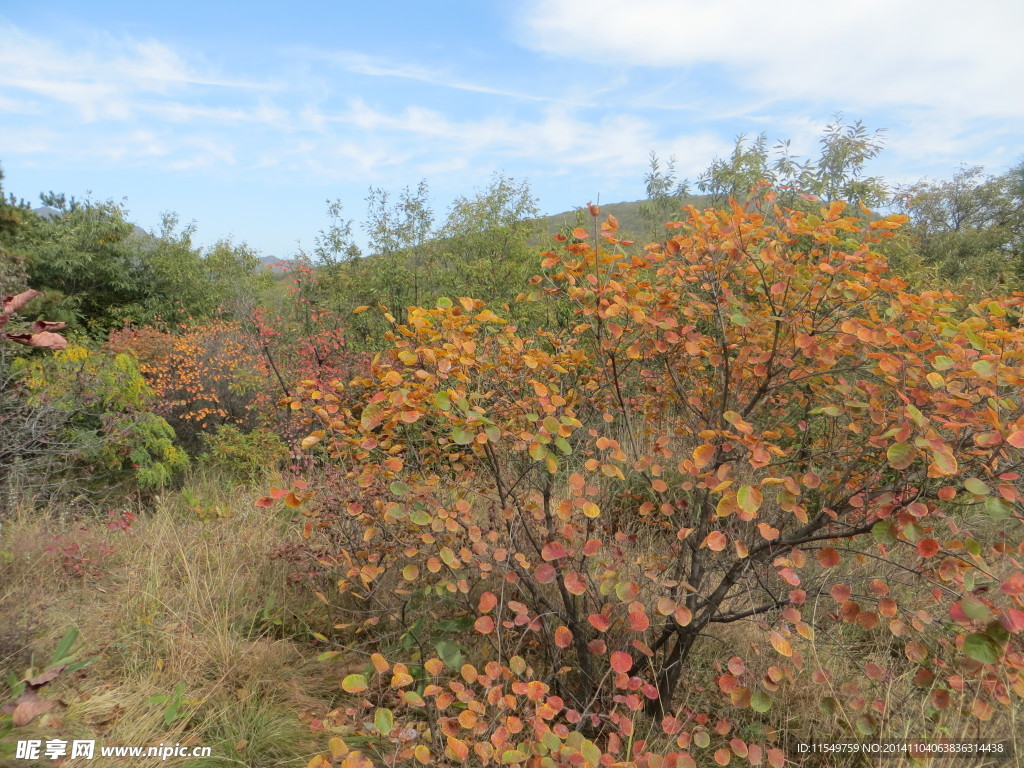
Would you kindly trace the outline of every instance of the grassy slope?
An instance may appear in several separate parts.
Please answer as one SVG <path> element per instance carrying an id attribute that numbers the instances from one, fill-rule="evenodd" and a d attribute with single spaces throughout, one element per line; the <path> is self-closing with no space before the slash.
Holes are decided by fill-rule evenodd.
<path id="1" fill-rule="evenodd" d="M 97 739 L 99 744 L 133 746 L 186 743 L 212 747 L 212 760 L 140 761 L 132 765 L 247 766 L 302 766 L 323 747 L 324 735 L 311 732 L 308 723 L 331 709 L 341 671 L 317 662 L 308 624 L 319 630 L 330 625 L 325 607 L 304 588 L 290 584 L 289 573 L 299 566 L 267 555 L 279 544 L 297 540 L 294 523 L 253 507 L 254 493 L 228 493 L 220 479 L 193 480 L 191 493 L 231 516 L 204 523 L 175 493 L 158 502 L 155 510 L 141 514 L 128 531 L 109 530 L 101 516 L 71 521 L 72 509 L 46 514 L 30 509 L 0 527 L 0 588 L 0 673 L 22 674 L 33 659 L 47 659 L 68 624 L 77 627 L 83 644 L 81 655 L 97 659 L 74 676 L 62 676 L 40 693 L 44 699 L 58 699 L 66 705 L 18 730 L 0 746 L 0 765 L 29 766 L 28 760 L 13 761 L 13 739 Z M 182 717 L 165 723 L 166 704 L 149 701 L 156 695 L 170 695 L 183 682 Z M 81 575 L 60 550 L 77 543 L 87 560 L 80 562 Z M 125 758 L 65 762 L 65 765 L 126 765 Z"/>

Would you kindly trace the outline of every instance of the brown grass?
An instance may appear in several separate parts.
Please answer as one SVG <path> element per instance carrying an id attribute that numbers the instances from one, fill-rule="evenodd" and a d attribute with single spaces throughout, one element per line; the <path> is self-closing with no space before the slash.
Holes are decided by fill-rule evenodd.
<path id="1" fill-rule="evenodd" d="M 64 765 L 165 765 L 302 766 L 323 747 L 324 735 L 313 733 L 307 723 L 332 708 L 339 678 L 333 669 L 316 661 L 310 630 L 329 626 L 324 606 L 305 589 L 289 582 L 290 563 L 268 557 L 275 544 L 295 538 L 296 525 L 278 513 L 254 508 L 255 495 L 226 488 L 214 478 L 195 477 L 191 483 L 191 496 L 220 503 L 225 517 L 205 522 L 175 493 L 158 500 L 153 511 L 141 512 L 129 531 L 108 530 L 105 517 L 75 520 L 74 509 L 55 514 L 23 508 L 0 529 L 0 673 L 21 675 L 34 657 L 40 669 L 69 625 L 77 627 L 83 646 L 78 656 L 96 659 L 79 673 L 57 678 L 41 695 L 60 702 L 52 713 L 14 731 L 0 747 L 0 758 L 13 757 L 14 739 L 97 739 L 97 744 L 135 746 L 184 743 L 213 747 L 210 761 L 115 758 L 72 761 Z M 183 682 L 179 717 L 165 722 L 168 702 L 152 701 L 156 696 L 169 696 Z M 66 558 L 61 549 L 77 543 L 81 557 Z M 28 766 L 30 762 L 11 760 L 11 765 Z"/>

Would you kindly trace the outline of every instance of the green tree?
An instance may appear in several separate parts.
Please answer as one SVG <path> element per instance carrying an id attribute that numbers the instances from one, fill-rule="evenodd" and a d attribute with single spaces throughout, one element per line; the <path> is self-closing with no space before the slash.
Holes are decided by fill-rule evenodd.
<path id="1" fill-rule="evenodd" d="M 802 160 L 790 152 L 790 141 L 780 141 L 772 151 L 768 150 L 766 134 L 760 134 L 750 144 L 745 134 L 738 137 L 729 159 L 715 158 L 698 179 L 697 186 L 702 193 L 710 195 L 712 204 L 722 206 L 729 198 L 746 199 L 751 188 L 761 180 L 781 189 L 786 205 L 800 207 L 801 195 L 812 195 L 826 202 L 839 200 L 861 202 L 870 207 L 884 203 L 889 196 L 882 178 L 865 175 L 865 165 L 882 151 L 883 143 L 882 130 L 869 131 L 860 120 L 848 124 L 839 113 L 825 128 L 819 142 L 820 152 L 816 159 Z"/>
<path id="2" fill-rule="evenodd" d="M 985 173 L 983 168 L 962 166 L 951 179 L 943 181 L 923 180 L 898 191 L 897 201 L 911 218 L 911 228 L 922 262 L 941 279 L 959 284 L 966 289 L 987 290 L 1002 282 L 1018 282 L 1024 278 L 1024 225 L 1024 162 L 1003 175 L 995 176 Z"/>
<path id="3" fill-rule="evenodd" d="M 371 187 L 367 198 L 368 212 L 365 227 L 369 237 L 371 251 L 380 258 L 379 266 L 385 289 L 379 296 L 388 299 L 396 310 L 421 303 L 422 284 L 431 265 L 430 242 L 432 238 L 434 216 L 429 199 L 429 188 L 425 179 L 420 181 L 414 190 L 407 187 L 400 192 L 396 201 L 392 203 L 390 194 L 384 189 Z"/>
<path id="4" fill-rule="evenodd" d="M 661 240 L 665 232 L 665 222 L 678 218 L 689 191 L 689 182 L 685 179 L 677 180 L 674 156 L 669 158 L 663 170 L 659 157 L 652 150 L 649 157 L 649 169 L 644 178 L 646 194 L 646 200 L 640 204 L 639 211 L 651 240 Z"/>
<path id="5" fill-rule="evenodd" d="M 31 215 L 26 204 L 18 202 L 12 194 L 10 200 L 6 200 L 3 185 L 4 173 L 0 167 L 0 299 L 23 291 L 27 286 L 27 276 L 24 256 L 16 247 L 16 242 L 25 225 L 24 220 L 26 215 Z"/>
<path id="6" fill-rule="evenodd" d="M 519 181 L 496 172 L 487 187 L 471 197 L 461 196 L 453 201 L 445 223 L 441 230 L 446 258 L 443 285 L 436 286 L 435 294 L 455 293 L 481 298 L 489 302 L 510 303 L 535 267 L 534 249 L 529 245 L 537 232 L 538 205 L 527 180 Z"/>

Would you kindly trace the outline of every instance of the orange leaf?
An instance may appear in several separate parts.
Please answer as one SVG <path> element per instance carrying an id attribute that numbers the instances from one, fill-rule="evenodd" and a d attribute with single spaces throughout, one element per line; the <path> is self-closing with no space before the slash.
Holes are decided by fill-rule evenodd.
<path id="1" fill-rule="evenodd" d="M 727 538 L 723 532 L 719 531 L 712 531 L 707 536 L 704 543 L 711 551 L 719 552 L 725 549 L 727 545 Z"/>
<path id="2" fill-rule="evenodd" d="M 650 625 L 650 621 L 642 606 L 638 606 L 635 610 L 631 609 L 629 612 L 629 619 L 631 628 L 635 631 L 642 632 L 647 630 Z"/>
<path id="3" fill-rule="evenodd" d="M 554 633 L 554 641 L 556 646 L 560 648 L 568 648 L 571 644 L 573 640 L 573 633 L 565 626 L 559 626 Z"/>
<path id="4" fill-rule="evenodd" d="M 774 649 L 782 656 L 789 657 L 793 655 L 793 650 L 789 641 L 776 630 L 771 630 L 770 635 L 770 642 Z"/>
<path id="5" fill-rule="evenodd" d="M 920 540 L 917 544 L 917 551 L 922 558 L 929 558 L 935 556 L 939 550 L 939 546 L 936 540 L 930 538 L 926 538 Z"/>
<path id="6" fill-rule="evenodd" d="M 715 446 L 703 445 L 694 449 L 693 454 L 694 465 L 697 470 L 703 469 L 712 459 L 716 450 Z"/>
<path id="7" fill-rule="evenodd" d="M 498 603 L 497 597 L 492 592 L 488 591 L 481 594 L 478 604 L 478 611 L 485 614 L 490 612 Z"/>
<path id="8" fill-rule="evenodd" d="M 567 591 L 574 595 L 581 595 L 587 592 L 588 587 L 585 578 L 580 574 L 576 572 L 571 572 L 564 575 L 564 583 Z"/>
<path id="9" fill-rule="evenodd" d="M 840 563 L 840 553 L 835 549 L 830 547 L 826 547 L 818 550 L 817 555 L 818 562 L 825 568 L 832 568 L 836 566 Z"/>

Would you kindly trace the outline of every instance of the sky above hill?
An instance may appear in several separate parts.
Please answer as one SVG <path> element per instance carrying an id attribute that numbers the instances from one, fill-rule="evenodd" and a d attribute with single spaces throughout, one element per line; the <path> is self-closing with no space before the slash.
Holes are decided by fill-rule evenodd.
<path id="1" fill-rule="evenodd" d="M 822 129 L 836 111 L 886 132 L 886 149 L 869 170 L 899 182 L 950 176 L 962 162 L 999 172 L 1024 157 L 1024 98 L 1019 79 L 1024 69 L 1024 4 L 1016 0 L 980 0 L 968 6 L 946 0 L 862 0 L 856 3 L 784 0 L 764 4 L 741 0 L 553 0 L 368 3 L 116 2 L 11 3 L 0 9 L 0 156 L 6 191 L 36 202 L 41 190 L 125 201 L 133 219 L 147 229 L 158 227 L 162 210 L 198 225 L 198 240 L 206 245 L 227 236 L 283 258 L 306 246 L 327 222 L 325 200 L 342 199 L 347 219 L 363 220 L 368 186 L 397 190 L 427 178 L 440 220 L 453 197 L 483 189 L 494 171 L 529 181 L 545 213 L 593 202 L 640 199 L 649 151 L 676 158 L 680 175 L 694 178 L 717 155 L 726 155 L 739 133 L 789 139 L 796 154 L 813 155 Z"/>

